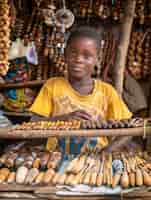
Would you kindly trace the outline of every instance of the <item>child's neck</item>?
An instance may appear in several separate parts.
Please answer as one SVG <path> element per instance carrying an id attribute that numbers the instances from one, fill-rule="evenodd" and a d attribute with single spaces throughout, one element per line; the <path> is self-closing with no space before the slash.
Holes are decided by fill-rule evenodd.
<path id="1" fill-rule="evenodd" d="M 81 79 L 77 79 L 69 78 L 69 81 L 72 87 L 78 92 L 82 95 L 86 95 L 91 94 L 94 88 L 94 80 L 90 77 L 85 77 Z"/>

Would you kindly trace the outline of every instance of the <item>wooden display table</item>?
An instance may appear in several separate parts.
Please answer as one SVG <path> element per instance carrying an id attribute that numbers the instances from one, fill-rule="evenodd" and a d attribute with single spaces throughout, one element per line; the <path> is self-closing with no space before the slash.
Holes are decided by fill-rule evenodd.
<path id="1" fill-rule="evenodd" d="M 32 199 L 39 200 L 151 200 L 151 188 L 142 187 L 140 188 L 131 189 L 127 192 L 124 192 L 120 194 L 116 195 L 89 195 L 85 194 L 85 196 L 62 196 L 56 195 L 57 188 L 50 186 L 29 186 L 13 184 L 0 184 L 0 200 L 34 200 Z M 151 126 L 149 126 L 145 128 L 144 127 L 130 128 L 112 129 L 84 130 L 72 130 L 74 131 L 68 130 L 64 131 L 46 130 L 15 130 L 11 128 L 1 128 L 0 131 L 0 138 L 11 139 L 21 139 L 42 138 L 46 138 L 52 136 L 60 137 L 61 136 L 79 136 L 83 137 L 104 136 L 143 136 L 147 136 L 151 135 Z"/>

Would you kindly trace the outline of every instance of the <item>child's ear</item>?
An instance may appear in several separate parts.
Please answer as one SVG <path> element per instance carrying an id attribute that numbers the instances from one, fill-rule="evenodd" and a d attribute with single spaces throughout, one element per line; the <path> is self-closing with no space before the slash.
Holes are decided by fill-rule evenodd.
<path id="1" fill-rule="evenodd" d="M 99 64 L 99 59 L 97 55 L 96 60 L 96 66 L 100 65 Z"/>

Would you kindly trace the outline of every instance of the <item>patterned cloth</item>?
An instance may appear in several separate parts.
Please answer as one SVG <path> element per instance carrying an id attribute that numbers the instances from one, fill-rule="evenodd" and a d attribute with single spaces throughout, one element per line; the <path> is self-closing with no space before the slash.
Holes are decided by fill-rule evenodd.
<path id="1" fill-rule="evenodd" d="M 6 91 L 4 95 L 5 95 L 4 105 L 3 103 L 3 105 L 6 110 L 18 112 L 23 112 L 27 110 L 31 105 L 33 102 L 36 95 L 35 91 L 31 89 L 27 88 L 23 88 L 19 89 L 11 89 Z"/>
<path id="2" fill-rule="evenodd" d="M 6 76 L 4 77 L 7 82 L 22 82 L 30 80 L 31 69 L 30 68 L 29 63 L 28 65 L 26 57 L 21 57 L 23 58 L 17 58 L 11 61 L 10 62 L 10 68 Z"/>

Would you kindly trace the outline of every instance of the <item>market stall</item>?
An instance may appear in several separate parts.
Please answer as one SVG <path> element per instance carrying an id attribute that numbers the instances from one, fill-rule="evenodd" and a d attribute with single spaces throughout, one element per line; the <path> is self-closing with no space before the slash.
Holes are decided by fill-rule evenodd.
<path id="1" fill-rule="evenodd" d="M 137 118 L 118 120 L 109 119 L 105 120 L 83 121 L 78 120 L 60 121 L 46 121 L 28 122 L 33 115 L 28 109 L 33 102 L 41 87 L 50 77 L 59 76 L 67 77 L 68 73 L 67 66 L 65 62 L 64 53 L 67 38 L 72 28 L 81 24 L 94 25 L 97 32 L 103 32 L 104 37 L 101 42 L 98 63 L 93 72 L 93 77 L 112 83 L 116 88 L 121 96 L 124 93 L 123 88 L 128 91 L 123 85 L 129 71 L 131 72 L 132 77 L 138 80 L 145 79 L 150 76 L 150 45 L 151 40 L 150 33 L 150 18 L 151 7 L 149 2 L 140 0 L 138 1 L 128 1 L 124 2 L 120 0 L 114 1 L 104 0 L 60 1 L 56 0 L 27 1 L 21 0 L 15 1 L 0 0 L 0 89 L 1 93 L 0 100 L 0 105 L 3 111 L 0 115 L 0 137 L 2 142 L 0 148 L 0 199 L 3 200 L 29 200 L 33 199 L 40 200 L 63 200 L 67 199 L 74 200 L 81 200 L 85 199 L 98 200 L 122 199 L 145 200 L 151 200 L 151 153 L 143 145 L 132 143 L 115 152 L 103 152 L 103 148 L 96 146 L 96 138 L 104 136 L 112 140 L 117 137 L 128 136 L 134 137 L 134 142 L 139 137 L 142 143 L 151 136 L 150 118 L 145 119 L 141 118 Z M 130 103 L 129 98 L 125 98 L 127 104 L 132 112 L 136 113 L 147 108 L 147 104 L 143 97 L 135 98 L 134 103 Z M 65 152 L 58 146 L 50 150 L 46 149 L 46 142 L 39 143 L 39 139 L 46 139 L 50 137 L 64 139 Z M 81 137 L 86 139 L 80 153 L 70 154 L 70 149 L 73 136 L 78 145 Z M 135 92 L 136 88 L 134 84 L 134 91 L 130 92 L 131 97 Z M 137 107 L 138 100 L 142 100 L 140 105 Z M 9 117 L 9 120 L 3 116 Z M 17 124 L 18 120 L 21 124 Z"/>

